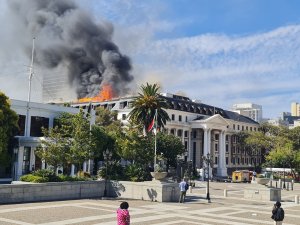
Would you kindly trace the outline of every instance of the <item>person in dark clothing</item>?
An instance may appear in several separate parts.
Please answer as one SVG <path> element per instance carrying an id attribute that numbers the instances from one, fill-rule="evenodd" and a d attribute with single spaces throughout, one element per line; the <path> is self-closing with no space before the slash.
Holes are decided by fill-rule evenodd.
<path id="1" fill-rule="evenodd" d="M 282 207 L 281 209 L 281 204 L 278 200 L 274 205 L 272 211 L 272 215 L 271 217 L 274 221 L 274 225 L 282 225 L 282 222 L 284 218 L 284 211 Z"/>

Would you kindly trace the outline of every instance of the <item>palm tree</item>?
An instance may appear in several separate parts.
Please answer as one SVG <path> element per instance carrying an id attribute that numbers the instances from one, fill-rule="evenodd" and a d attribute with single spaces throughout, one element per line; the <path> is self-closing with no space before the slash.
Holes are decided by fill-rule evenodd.
<path id="1" fill-rule="evenodd" d="M 165 99 L 160 96 L 158 92 L 160 88 L 158 84 L 150 84 L 146 83 L 146 85 L 141 85 L 141 91 L 138 96 L 134 98 L 133 105 L 133 109 L 129 115 L 132 122 L 137 125 L 141 125 L 145 128 L 149 127 L 150 123 L 154 120 L 155 115 L 157 109 L 157 127 L 165 127 L 166 121 L 170 120 L 168 113 L 164 109 L 168 109 L 168 104 Z"/>

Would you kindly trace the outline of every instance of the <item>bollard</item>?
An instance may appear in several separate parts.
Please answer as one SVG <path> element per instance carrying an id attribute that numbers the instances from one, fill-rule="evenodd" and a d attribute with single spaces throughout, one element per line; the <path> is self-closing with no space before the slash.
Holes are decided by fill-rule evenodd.
<path id="1" fill-rule="evenodd" d="M 279 182 L 279 188 L 282 189 L 282 182 L 280 178 L 278 182 Z"/>
<path id="2" fill-rule="evenodd" d="M 298 204 L 299 204 L 299 196 L 297 195 L 295 195 L 295 203 Z"/>
<path id="3" fill-rule="evenodd" d="M 291 182 L 291 189 L 293 192 L 294 181 L 293 179 Z"/>
<path id="4" fill-rule="evenodd" d="M 289 183 L 291 182 L 287 182 L 287 191 L 289 191 Z"/>
<path id="5" fill-rule="evenodd" d="M 190 185 L 189 188 L 189 193 L 192 193 L 192 185 Z"/>
<path id="6" fill-rule="evenodd" d="M 270 180 L 270 186 L 272 189 L 272 180 Z"/>
<path id="7" fill-rule="evenodd" d="M 278 188 L 277 181 L 276 182 L 276 188 Z"/>
<path id="8" fill-rule="evenodd" d="M 227 189 L 224 189 L 224 196 L 226 199 L 227 195 Z"/>

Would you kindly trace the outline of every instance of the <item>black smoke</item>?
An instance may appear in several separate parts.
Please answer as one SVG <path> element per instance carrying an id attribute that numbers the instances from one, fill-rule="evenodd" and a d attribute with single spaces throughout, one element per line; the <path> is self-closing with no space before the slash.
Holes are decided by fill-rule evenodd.
<path id="1" fill-rule="evenodd" d="M 130 73 L 131 67 L 130 61 L 128 57 L 120 53 L 117 45 L 112 42 L 113 27 L 110 23 L 103 21 L 95 23 L 92 16 L 87 12 L 82 9 L 74 2 L 70 0 L 8 0 L 9 8 L 14 18 L 14 25 L 24 32 L 23 39 L 29 36 L 35 36 L 37 41 L 36 55 L 35 59 L 40 66 L 48 68 L 55 68 L 61 65 L 66 66 L 69 79 L 71 85 L 76 86 L 77 98 L 90 97 L 97 95 L 103 84 L 110 84 L 117 95 L 126 94 L 127 86 L 133 79 Z M 26 45 L 26 50 L 29 57 L 31 53 L 31 38 L 27 41 L 23 40 Z"/>

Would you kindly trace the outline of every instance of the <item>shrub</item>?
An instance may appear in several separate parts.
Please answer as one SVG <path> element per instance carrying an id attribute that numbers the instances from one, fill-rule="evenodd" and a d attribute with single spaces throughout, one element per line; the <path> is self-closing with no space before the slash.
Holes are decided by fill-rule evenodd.
<path id="1" fill-rule="evenodd" d="M 90 173 L 82 171 L 79 171 L 77 174 L 78 177 L 85 178 L 91 178 L 91 177 Z"/>
<path id="2" fill-rule="evenodd" d="M 37 170 L 32 173 L 35 176 L 43 177 L 41 178 L 48 180 L 44 182 L 59 182 L 59 180 L 57 176 L 56 176 L 54 171 L 53 170 L 45 169 L 40 169 L 42 170 Z"/>
<path id="3" fill-rule="evenodd" d="M 74 177 L 63 175 L 59 175 L 58 177 L 60 181 L 60 182 L 73 181 L 83 181 L 87 180 L 86 178 L 82 177 Z"/>
<path id="4" fill-rule="evenodd" d="M 142 181 L 151 180 L 150 172 L 141 165 L 135 164 L 131 164 L 125 168 L 125 173 L 127 177 L 130 181 L 135 181 L 133 182 Z"/>
<path id="5" fill-rule="evenodd" d="M 125 174 L 124 172 L 124 168 L 120 163 L 116 162 L 112 162 L 107 168 L 107 173 L 108 179 L 117 180 L 126 180 Z M 101 178 L 105 178 L 106 174 L 106 167 L 102 167 L 102 168 L 98 170 L 97 174 L 98 178 L 101 177 Z"/>
<path id="6" fill-rule="evenodd" d="M 47 177 L 44 177 L 36 176 L 32 174 L 26 174 L 28 175 L 24 175 L 20 177 L 20 180 L 26 182 L 40 183 L 44 183 L 49 181 Z"/>

